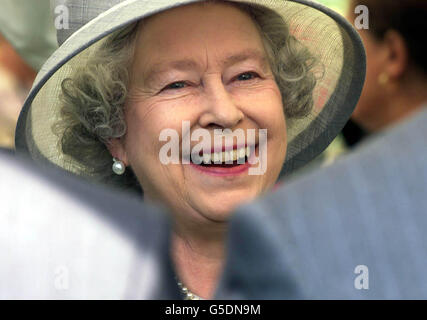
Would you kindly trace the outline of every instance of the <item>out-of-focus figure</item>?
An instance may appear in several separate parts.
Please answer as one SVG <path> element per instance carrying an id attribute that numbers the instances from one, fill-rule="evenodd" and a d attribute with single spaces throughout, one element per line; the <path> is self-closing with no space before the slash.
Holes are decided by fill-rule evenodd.
<path id="1" fill-rule="evenodd" d="M 57 48 L 56 35 L 52 14 L 56 8 L 51 8 L 49 0 L 41 0 L 36 2 L 24 0 L 2 0 L 2 7 L 0 11 L 0 147 L 14 148 L 14 133 L 18 116 L 30 88 L 34 80 L 36 73 L 41 67 L 47 58 Z"/>
<path id="2" fill-rule="evenodd" d="M 366 49 L 367 59 L 367 71 L 365 85 L 359 102 L 351 118 L 340 134 L 317 160 L 308 167 L 314 169 L 320 164 L 328 165 L 334 162 L 336 158 L 351 149 L 366 138 L 408 117 L 415 111 L 420 109 L 422 105 L 427 99 L 427 62 L 423 55 L 422 45 L 423 33 L 426 28 L 427 2 L 422 0 L 398 0 L 394 1 L 382 0 L 350 0 L 337 2 L 333 0 L 318 0 L 343 14 L 347 10 L 347 18 L 358 30 Z M 366 26 L 367 22 L 368 29 L 361 28 Z"/>
<path id="3" fill-rule="evenodd" d="M 14 132 L 19 113 L 25 99 L 27 93 L 35 76 L 35 71 L 29 66 L 25 62 L 17 53 L 9 42 L 0 34 L 0 147 L 13 148 L 14 142 Z"/>
<path id="4" fill-rule="evenodd" d="M 169 236 L 170 232 L 169 219 L 161 211 L 128 195 L 83 182 L 59 171 L 41 169 L 16 156 L 12 156 L 0 149 L 0 204 L 0 299 L 178 299 L 180 295 L 174 279 L 169 252 Z"/>
<path id="5" fill-rule="evenodd" d="M 358 6 L 363 5 L 369 10 L 369 29 L 358 29 L 365 46 L 367 55 L 367 72 L 365 85 L 359 102 L 351 118 L 364 129 L 371 133 L 377 132 L 404 119 L 420 108 L 427 99 L 427 61 L 424 56 L 424 52 L 422 44 L 425 37 L 427 9 L 427 2 L 422 0 L 351 0 L 349 19 L 353 22 L 357 21 L 355 11 Z"/>

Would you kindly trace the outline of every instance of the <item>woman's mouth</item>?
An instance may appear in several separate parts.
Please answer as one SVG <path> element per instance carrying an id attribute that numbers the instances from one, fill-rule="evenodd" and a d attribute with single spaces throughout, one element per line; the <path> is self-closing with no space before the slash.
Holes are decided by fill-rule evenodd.
<path id="1" fill-rule="evenodd" d="M 191 166 L 207 174 L 223 176 L 236 175 L 246 172 L 251 165 L 248 160 L 254 153 L 256 146 L 251 147 L 249 146 L 244 146 L 242 147 L 234 147 L 233 149 L 206 153 L 201 152 L 197 155 L 193 155 L 191 158 Z"/>

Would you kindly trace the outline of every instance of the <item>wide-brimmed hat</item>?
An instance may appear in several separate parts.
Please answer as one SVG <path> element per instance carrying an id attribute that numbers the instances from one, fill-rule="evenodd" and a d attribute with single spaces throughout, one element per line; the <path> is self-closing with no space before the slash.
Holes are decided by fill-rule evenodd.
<path id="1" fill-rule="evenodd" d="M 282 171 L 282 176 L 306 164 L 322 152 L 341 130 L 349 118 L 360 96 L 365 76 L 366 65 L 364 48 L 356 30 L 339 14 L 315 2 L 304 0 L 232 0 L 235 2 L 264 7 L 273 10 L 287 22 L 291 34 L 304 45 L 322 66 L 322 75 L 318 78 L 313 91 L 314 106 L 308 115 L 294 119 L 287 128 L 287 155 Z M 102 1 L 60 0 L 69 9 L 69 29 L 58 30 L 58 39 L 60 46 L 46 62 L 39 73 L 19 117 L 16 134 L 16 151 L 27 153 L 37 162 L 50 163 L 82 176 L 91 169 L 85 167 L 76 159 L 67 158 L 58 146 L 58 136 L 52 131 L 52 127 L 59 117 L 61 84 L 78 66 L 84 66 L 95 43 L 114 32 L 134 22 L 165 10 L 200 1 L 150 0 L 106 0 Z"/>

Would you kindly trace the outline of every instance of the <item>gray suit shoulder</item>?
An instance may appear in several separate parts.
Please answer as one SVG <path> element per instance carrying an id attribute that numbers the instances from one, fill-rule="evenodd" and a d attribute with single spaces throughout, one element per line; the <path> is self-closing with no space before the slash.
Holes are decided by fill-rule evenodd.
<path id="1" fill-rule="evenodd" d="M 229 243 L 229 257 L 218 295 L 224 297 L 290 299 L 294 298 L 339 299 L 427 299 L 427 275 L 424 270 L 427 265 L 427 204 L 426 127 L 427 113 L 425 110 L 364 144 L 358 149 L 335 164 L 285 183 L 278 191 L 254 203 L 239 209 L 231 223 Z"/>

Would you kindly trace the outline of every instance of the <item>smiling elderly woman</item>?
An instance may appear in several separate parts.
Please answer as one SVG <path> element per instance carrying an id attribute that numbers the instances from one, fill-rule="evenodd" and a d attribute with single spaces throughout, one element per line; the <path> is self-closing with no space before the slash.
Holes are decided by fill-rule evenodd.
<path id="1" fill-rule="evenodd" d="M 211 297 L 224 260 L 224 240 L 230 213 L 240 204 L 264 193 L 274 186 L 285 163 L 293 163 L 287 171 L 314 157 L 327 145 L 347 119 L 357 98 L 362 81 L 356 70 L 357 63 L 363 62 L 363 51 L 352 28 L 340 20 L 344 27 L 334 23 L 334 32 L 342 36 L 328 43 L 330 52 L 315 55 L 290 32 L 290 27 L 280 10 L 291 12 L 296 16 L 306 9 L 329 23 L 335 21 L 326 14 L 307 5 L 287 2 L 277 8 L 230 1 L 203 1 L 170 8 L 165 5 L 158 8 L 166 11 L 144 13 L 135 0 L 126 5 L 117 5 L 115 10 L 141 10 L 125 28 L 111 30 L 111 34 L 70 60 L 62 68 L 62 75 L 50 78 L 44 90 L 52 83 L 56 86 L 56 109 L 51 125 L 59 139 L 59 156 L 48 155 L 38 143 L 36 148 L 29 147 L 28 134 L 24 149 L 37 150 L 38 154 L 64 168 L 95 180 L 143 191 L 144 200 L 165 205 L 171 210 L 174 223 L 172 242 L 172 254 L 178 277 L 192 293 L 187 296 Z M 165 129 L 178 133 L 181 156 L 186 140 L 192 149 L 198 142 L 188 137 L 200 128 L 206 131 L 214 144 L 214 131 L 220 129 L 244 132 L 243 144 L 235 140 L 203 149 L 204 163 L 184 162 L 165 164 L 158 158 L 165 143 L 160 137 Z M 265 173 L 253 175 L 247 172 L 257 164 L 253 160 L 258 157 L 260 166 L 265 151 Z M 87 35 L 91 25 L 98 20 L 108 21 L 104 13 L 79 31 Z M 333 66 L 324 58 L 332 53 L 342 60 Z M 62 47 L 74 44 L 80 35 L 77 31 Z M 350 57 L 345 57 L 340 50 L 351 45 Z M 261 140 L 260 130 L 266 130 L 265 142 Z M 250 143 L 249 134 L 251 130 L 256 133 Z M 31 103 L 33 113 L 38 98 Z M 288 144 L 292 155 L 286 158 Z M 348 69 L 342 77 L 344 62 Z M 346 100 L 349 105 L 344 109 L 341 104 Z M 189 123 L 188 129 L 183 129 L 183 123 Z M 317 36 L 314 28 L 309 34 Z M 315 37 L 308 40 L 316 44 Z"/>

